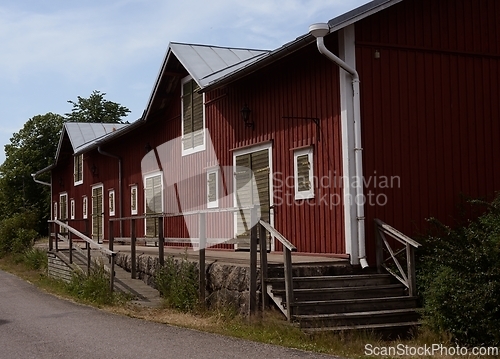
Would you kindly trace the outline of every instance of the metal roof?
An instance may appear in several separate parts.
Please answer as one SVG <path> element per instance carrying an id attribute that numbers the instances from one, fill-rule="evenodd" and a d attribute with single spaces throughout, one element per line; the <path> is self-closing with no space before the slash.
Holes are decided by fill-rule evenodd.
<path id="1" fill-rule="evenodd" d="M 259 69 L 284 57 L 291 53 L 300 49 L 316 41 L 313 36 L 307 33 L 286 44 L 276 49 L 243 64 L 237 68 L 230 69 L 222 76 L 210 79 L 211 81 L 204 87 L 203 91 L 207 91 L 214 88 L 224 85 L 258 70 Z M 404 0 L 374 0 L 353 10 L 343 14 L 328 21 L 331 33 L 339 30 L 371 15 L 398 3 Z"/>
<path id="2" fill-rule="evenodd" d="M 235 48 L 179 43 L 171 42 L 169 47 L 172 52 L 197 83 L 203 88 L 209 83 L 216 80 L 230 72 L 234 72 L 270 52 L 266 50 Z"/>
<path id="3" fill-rule="evenodd" d="M 97 140 L 114 132 L 121 128 L 125 127 L 129 124 L 105 123 L 82 123 L 73 122 L 69 123 L 65 123 L 64 126 L 66 133 L 67 133 L 75 153 L 80 152 L 82 148 L 93 144 Z"/>

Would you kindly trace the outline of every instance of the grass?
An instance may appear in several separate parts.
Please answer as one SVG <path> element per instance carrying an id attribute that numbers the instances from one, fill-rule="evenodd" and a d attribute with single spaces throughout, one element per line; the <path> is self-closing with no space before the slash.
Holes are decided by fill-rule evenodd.
<path id="1" fill-rule="evenodd" d="M 372 333 L 344 333 L 336 334 L 328 333 L 311 336 L 304 333 L 298 328 L 286 322 L 283 315 L 275 310 L 266 311 L 265 316 L 250 319 L 240 316 L 230 309 L 206 310 L 196 309 L 187 313 L 170 307 L 152 308 L 138 306 L 124 300 L 112 301 L 104 303 L 86 298 L 68 290 L 68 285 L 63 282 L 48 278 L 43 267 L 36 269 L 29 263 L 33 260 L 20 260 L 19 257 L 8 256 L 0 259 L 0 269 L 10 272 L 32 283 L 45 291 L 70 300 L 95 306 L 109 312 L 159 323 L 167 324 L 235 337 L 254 341 L 349 358 L 379 358 L 392 356 L 365 356 L 365 347 L 368 343 L 373 348 L 404 346 L 417 347 L 438 343 L 450 348 L 453 344 L 448 336 L 438 336 L 425 329 L 421 329 L 413 339 L 407 340 L 384 341 Z M 429 358 L 429 356 L 420 356 L 402 356 L 406 358 Z M 30 253 L 26 256 L 38 258 L 39 254 Z M 452 358 L 452 356 L 435 356 L 444 359 Z M 92 285 L 108 285 L 93 283 Z M 471 355 L 467 358 L 476 358 Z"/>

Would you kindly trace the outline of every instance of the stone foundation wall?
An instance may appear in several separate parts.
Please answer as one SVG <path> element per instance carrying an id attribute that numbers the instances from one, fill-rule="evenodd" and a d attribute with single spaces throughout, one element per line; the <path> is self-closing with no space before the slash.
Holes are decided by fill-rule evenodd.
<path id="1" fill-rule="evenodd" d="M 235 310 L 241 314 L 247 314 L 249 309 L 249 296 L 250 268 L 234 265 L 214 262 L 212 263 L 206 263 L 205 269 L 206 275 L 206 298 L 208 306 L 212 308 L 232 306 Z M 137 276 L 147 284 L 155 288 L 154 278 L 156 269 L 159 265 L 158 258 L 145 255 L 138 255 L 136 261 L 136 266 Z M 116 257 L 115 264 L 130 272 L 131 270 L 131 259 L 130 254 L 118 253 Z M 260 287 L 259 270 L 257 270 L 257 289 L 260 293 Z M 257 299 L 259 302 L 260 297 L 257 293 Z M 195 262 L 198 271 L 198 263 Z"/>

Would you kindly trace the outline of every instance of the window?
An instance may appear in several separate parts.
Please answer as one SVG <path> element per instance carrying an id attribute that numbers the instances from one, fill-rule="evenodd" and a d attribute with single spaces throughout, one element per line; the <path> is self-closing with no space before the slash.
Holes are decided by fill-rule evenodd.
<path id="1" fill-rule="evenodd" d="M 110 216 L 114 216 L 115 214 L 115 192 L 114 190 L 110 190 L 108 193 L 109 203 L 109 214 Z"/>
<path id="2" fill-rule="evenodd" d="M 212 169 L 214 170 L 209 170 L 207 173 L 207 208 L 216 208 L 219 206 L 218 201 L 219 195 L 218 191 L 219 187 L 218 178 L 218 169 Z"/>
<path id="3" fill-rule="evenodd" d="M 138 192 L 137 192 L 138 190 L 136 185 L 132 186 L 131 187 L 131 193 L 130 191 L 131 197 L 130 199 L 131 203 L 131 214 L 133 215 L 137 215 L 138 211 L 137 205 L 138 201 L 137 196 Z"/>
<path id="4" fill-rule="evenodd" d="M 70 206 L 70 217 L 71 219 L 75 219 L 75 200 L 73 199 L 71 199 Z"/>
<path id="5" fill-rule="evenodd" d="M 54 220 L 57 220 L 58 218 L 58 203 L 56 202 L 54 202 L 53 211 Z"/>
<path id="6" fill-rule="evenodd" d="M 67 194 L 60 194 L 59 219 L 62 221 L 64 221 L 68 219 L 68 209 L 67 198 Z"/>
<path id="7" fill-rule="evenodd" d="M 83 183 L 83 154 L 74 157 L 74 185 L 78 185 Z"/>
<path id="8" fill-rule="evenodd" d="M 294 166 L 295 188 L 295 199 L 303 199 L 314 198 L 313 177 L 313 151 L 311 147 L 303 149 L 295 150 L 294 153 Z"/>
<path id="9" fill-rule="evenodd" d="M 154 214 L 159 214 L 163 212 L 163 197 L 162 178 L 161 174 L 157 174 L 145 178 L 145 208 L 146 216 Z M 145 235 L 149 237 L 156 237 L 158 234 L 158 218 L 146 218 L 146 228 Z"/>
<path id="10" fill-rule="evenodd" d="M 87 196 L 83 196 L 82 203 L 82 207 L 83 219 L 87 219 L 87 217 L 88 201 Z"/>
<path id="11" fill-rule="evenodd" d="M 62 193 L 64 194 L 60 194 L 59 201 L 59 220 L 62 222 L 67 222 L 68 216 L 68 210 L 67 193 Z M 61 226 L 60 231 L 61 233 L 65 233 L 67 232 L 66 228 L 62 227 Z"/>
<path id="12" fill-rule="evenodd" d="M 196 93 L 200 88 L 195 81 L 189 76 L 182 80 L 182 95 L 181 99 L 182 105 L 182 155 L 187 155 L 196 152 L 201 151 L 205 149 L 205 138 L 204 101 L 204 94 Z"/>

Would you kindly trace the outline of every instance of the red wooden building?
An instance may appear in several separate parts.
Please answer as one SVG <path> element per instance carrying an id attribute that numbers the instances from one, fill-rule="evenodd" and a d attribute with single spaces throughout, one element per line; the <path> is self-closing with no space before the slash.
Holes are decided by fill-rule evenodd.
<path id="1" fill-rule="evenodd" d="M 63 132 L 55 164 L 39 172 L 52 171 L 52 217 L 73 219 L 74 226 L 82 229 L 84 217 L 91 220 L 93 235 L 105 239 L 109 218 L 138 216 L 148 213 L 173 213 L 251 205 L 258 198 L 262 216 L 302 252 L 335 254 L 350 257 L 353 264 L 364 263 L 365 251 L 370 265 L 374 264 L 374 219 L 378 217 L 411 237 L 426 231 L 426 218 L 433 217 L 452 225 L 462 196 L 491 199 L 500 188 L 500 170 L 496 160 L 500 150 L 500 4 L 494 0 L 377 0 L 329 21 L 328 26 L 316 23 L 307 34 L 273 51 L 249 50 L 171 43 L 143 117 L 131 125 L 67 124 Z M 238 213 L 226 212 L 221 215 L 209 214 L 209 237 L 219 239 L 235 238 L 222 246 L 244 248 L 249 225 Z M 185 243 L 197 230 L 195 217 L 170 217 L 165 223 L 165 235 L 173 244 Z M 156 236 L 157 224 L 145 218 L 138 230 L 146 236 Z M 130 236 L 128 227 L 115 222 L 115 234 Z M 86 129 L 94 134 L 74 142 L 72 137 Z M 254 180 L 245 186 L 252 172 Z"/>

